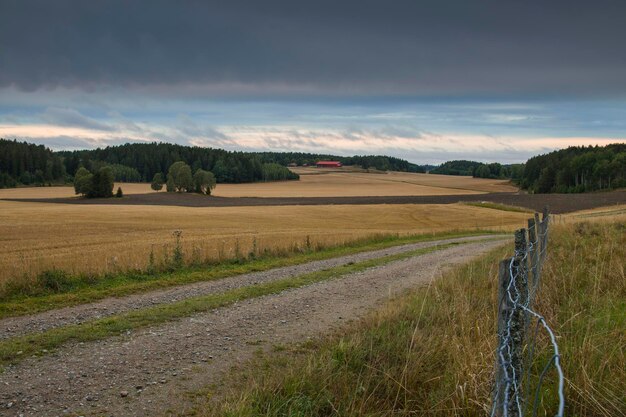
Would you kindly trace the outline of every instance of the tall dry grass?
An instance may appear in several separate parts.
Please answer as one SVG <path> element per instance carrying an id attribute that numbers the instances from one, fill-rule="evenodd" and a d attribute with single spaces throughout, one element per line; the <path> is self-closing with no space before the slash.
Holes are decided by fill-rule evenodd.
<path id="1" fill-rule="evenodd" d="M 321 341 L 293 347 L 286 354 L 266 356 L 233 377 L 234 390 L 220 403 L 208 403 L 203 415 L 250 416 L 482 416 L 489 415 L 495 358 L 496 289 L 498 260 L 511 255 L 512 247 L 506 247 L 446 275 L 429 286 L 401 299 L 393 301 L 361 322 Z M 566 378 L 566 415 L 594 417 L 624 416 L 626 412 L 626 278 L 623 271 L 626 258 L 626 222 L 559 224 L 552 229 L 548 259 L 538 294 L 536 309 L 544 315 L 557 334 Z M 554 373 L 549 373 L 540 396 L 538 416 L 553 416 L 556 411 L 556 382 Z M 551 354 L 547 340 L 541 336 L 537 343 L 540 355 L 531 380 L 536 381 L 541 367 Z"/>

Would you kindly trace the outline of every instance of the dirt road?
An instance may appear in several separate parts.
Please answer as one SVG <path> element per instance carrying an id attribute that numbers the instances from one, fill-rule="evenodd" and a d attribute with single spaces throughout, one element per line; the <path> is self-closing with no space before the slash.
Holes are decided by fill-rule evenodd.
<path id="1" fill-rule="evenodd" d="M 97 415 L 114 416 L 144 416 L 171 415 L 170 411 L 180 412 L 191 405 L 190 394 L 213 384 L 218 390 L 222 373 L 249 357 L 259 348 L 305 340 L 328 332 L 349 320 L 358 318 L 380 303 L 404 290 L 429 282 L 448 267 L 460 264 L 503 243 L 502 237 L 491 237 L 489 241 L 472 242 L 395 262 L 338 278 L 268 296 L 251 299 L 231 306 L 102 341 L 67 346 L 52 354 L 38 358 L 29 358 L 0 374 L 0 415 L 19 416 Z M 251 285 L 264 278 L 261 273 L 232 278 L 229 285 Z M 168 301 L 173 293 L 163 292 L 142 295 L 151 299 L 150 304 Z M 289 270 L 279 273 L 268 271 L 267 279 L 278 279 L 308 271 Z M 333 265 L 357 261 L 345 258 L 320 262 L 340 262 L 326 265 L 308 264 L 311 268 L 327 268 Z M 132 305 L 127 297 L 113 307 L 119 311 Z M 54 311 L 35 318 L 35 329 L 44 322 L 47 314 L 54 319 Z M 194 284 L 201 291 L 223 291 L 229 288 L 205 287 Z M 411 250 L 392 248 L 378 254 L 361 256 L 383 256 L 391 250 Z M 205 284 L 225 285 L 223 280 Z M 78 311 L 66 311 L 68 318 Z M 21 329 L 34 329 L 24 324 Z M 167 291 L 182 291 L 182 287 Z M 104 300 L 113 303 L 121 300 Z"/>

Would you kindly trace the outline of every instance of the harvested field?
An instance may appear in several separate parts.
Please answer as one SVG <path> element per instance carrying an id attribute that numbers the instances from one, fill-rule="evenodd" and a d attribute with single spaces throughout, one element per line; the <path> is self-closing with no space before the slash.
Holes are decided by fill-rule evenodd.
<path id="1" fill-rule="evenodd" d="M 0 189 L 0 199 L 18 199 L 41 198 L 45 199 L 50 198 L 75 198 L 76 196 L 73 186 L 53 186 L 51 187 L 27 187 Z M 154 193 L 149 184 L 145 183 L 115 183 L 114 188 L 114 192 L 120 186 L 125 194 L 139 194 Z"/>
<path id="2" fill-rule="evenodd" d="M 242 197 L 238 198 L 216 197 L 210 197 L 191 194 L 156 193 L 126 196 L 122 199 L 80 199 L 74 198 L 38 199 L 34 198 L 22 199 L 16 201 L 90 205 L 154 205 L 196 207 L 227 207 L 317 205 L 375 205 L 382 204 L 386 205 L 423 204 L 454 204 L 460 202 L 488 202 L 516 207 L 521 207 L 540 212 L 547 204 L 553 214 L 560 214 L 611 206 L 626 204 L 626 190 L 617 191 L 579 194 L 525 194 L 497 193 L 470 195 L 395 196 L 347 197 L 332 197 L 256 198 Z"/>
<path id="3" fill-rule="evenodd" d="M 158 263 L 172 254 L 175 243 L 174 230 L 183 230 L 182 244 L 187 260 L 217 260 L 235 257 L 236 252 L 246 255 L 253 250 L 258 252 L 287 250 L 296 246 L 304 248 L 308 236 L 312 246 L 335 245 L 378 234 L 399 234 L 404 235 L 463 229 L 499 229 L 510 230 L 520 224 L 528 215 L 521 213 L 509 212 L 459 205 L 364 205 L 257 207 L 206 207 L 200 208 L 165 206 L 101 205 L 79 205 L 31 203 L 0 201 L 0 251 L 4 255 L 0 260 L 0 283 L 11 277 L 31 277 L 42 271 L 55 268 L 74 273 L 93 273 L 116 272 L 128 269 L 145 269 L 152 250 Z"/>
<path id="4" fill-rule="evenodd" d="M 518 190 L 503 180 L 480 179 L 468 177 L 393 172 L 385 173 L 369 173 L 351 170 L 343 171 L 334 170 L 328 171 L 317 171 L 302 173 L 300 181 L 287 181 L 260 183 L 234 184 L 219 184 L 214 191 L 214 196 L 229 197 L 335 197 L 358 196 L 416 196 L 481 194 L 487 192 L 514 192 Z M 0 199 L 57 198 L 75 198 L 74 187 L 31 187 L 0 190 Z M 115 183 L 115 191 L 120 185 L 125 195 L 155 193 L 147 183 Z"/>
<path id="5" fill-rule="evenodd" d="M 333 170 L 327 171 L 323 168 L 293 169 L 301 175 L 300 181 L 290 181 L 247 184 L 220 184 L 215 190 L 215 195 L 225 197 L 344 197 L 367 196 L 423 196 L 479 194 L 490 192 L 514 192 L 518 189 L 510 185 L 504 180 L 481 179 L 469 177 L 393 172 L 385 173 L 371 173 Z"/>

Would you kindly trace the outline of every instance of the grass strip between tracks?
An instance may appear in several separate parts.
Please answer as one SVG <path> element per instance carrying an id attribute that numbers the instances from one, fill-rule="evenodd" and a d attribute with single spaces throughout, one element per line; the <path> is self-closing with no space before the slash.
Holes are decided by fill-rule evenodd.
<path id="1" fill-rule="evenodd" d="M 477 243 L 483 240 L 464 242 L 456 242 L 428 247 L 351 264 L 342 265 L 323 270 L 262 284 L 243 287 L 221 293 L 195 297 L 169 304 L 159 305 L 105 318 L 49 330 L 44 332 L 25 335 L 0 342 L 0 367 L 20 361 L 33 355 L 42 355 L 50 352 L 67 343 L 88 342 L 115 336 L 127 331 L 160 324 L 173 320 L 227 306 L 239 301 L 272 294 L 335 278 L 392 262 L 445 249 L 462 244 Z"/>

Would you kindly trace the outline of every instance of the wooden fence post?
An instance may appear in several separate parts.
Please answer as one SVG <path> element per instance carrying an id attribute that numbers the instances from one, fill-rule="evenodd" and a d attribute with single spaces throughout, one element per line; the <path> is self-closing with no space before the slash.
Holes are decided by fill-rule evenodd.
<path id="1" fill-rule="evenodd" d="M 513 306 L 513 304 L 508 296 L 508 288 L 511 282 L 510 275 L 510 266 L 513 258 L 501 260 L 499 265 L 498 286 L 498 315 L 497 322 L 498 348 L 504 346 L 506 342 L 506 337 L 505 333 L 507 325 Z M 499 348 L 496 353 L 496 387 L 494 401 L 495 417 L 503 417 L 505 393 L 506 388 L 505 367 L 507 367 L 508 354 L 507 347 L 501 352 Z M 500 355 L 504 355 L 505 360 L 504 364 Z"/>
<path id="2" fill-rule="evenodd" d="M 537 226 L 535 218 L 530 218 L 528 221 L 529 255 L 528 253 L 529 261 L 529 270 L 532 275 L 532 281 L 530 282 L 529 289 L 531 295 L 534 294 L 539 281 L 539 270 L 538 266 L 539 260 L 539 242 L 537 234 Z"/>

